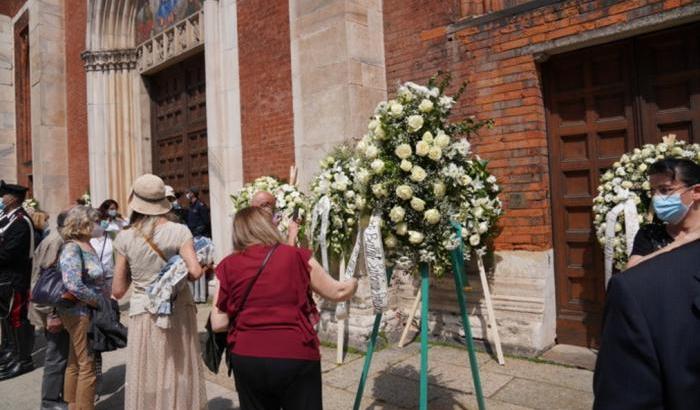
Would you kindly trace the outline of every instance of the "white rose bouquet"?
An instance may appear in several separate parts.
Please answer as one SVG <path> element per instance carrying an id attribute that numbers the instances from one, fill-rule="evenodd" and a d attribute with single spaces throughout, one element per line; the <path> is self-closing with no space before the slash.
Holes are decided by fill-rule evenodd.
<path id="1" fill-rule="evenodd" d="M 39 203 L 36 199 L 32 198 L 28 198 L 23 201 L 22 205 L 23 209 L 29 213 L 39 210 Z"/>
<path id="2" fill-rule="evenodd" d="M 356 195 L 364 196 L 363 206 L 367 212 L 379 211 L 383 222 L 382 233 L 387 258 L 390 263 L 397 262 L 405 266 L 423 262 L 429 263 L 435 275 L 440 276 L 451 267 L 450 253 L 458 244 L 456 233 L 450 222 L 455 221 L 461 225 L 466 258 L 472 251 L 483 252 L 502 211 L 495 177 L 486 170 L 486 162 L 472 154 L 466 137 L 483 127 L 490 125 L 490 121 L 478 121 L 471 117 L 462 122 L 452 123 L 447 120 L 452 108 L 464 89 L 463 85 L 454 98 L 443 94 L 450 77 L 445 77 L 437 86 L 435 77 L 425 86 L 409 82 L 399 87 L 396 98 L 378 105 L 368 127 L 370 132 L 357 144 L 356 150 L 360 160 L 355 176 Z"/>
<path id="3" fill-rule="evenodd" d="M 674 135 L 669 135 L 659 144 L 648 144 L 622 155 L 620 159 L 608 170 L 601 176 L 598 188 L 598 194 L 593 201 L 594 226 L 599 243 L 604 246 L 607 240 L 605 235 L 607 227 L 606 216 L 616 206 L 631 198 L 636 204 L 640 227 L 653 222 L 653 215 L 650 211 L 651 204 L 650 185 L 647 173 L 649 166 L 658 160 L 670 157 L 688 159 L 693 161 L 700 162 L 700 144 L 690 144 L 681 140 L 676 140 Z M 627 245 L 625 230 L 624 216 L 621 212 L 615 224 L 615 236 L 610 239 L 613 243 L 613 263 L 615 268 L 621 270 L 625 268 L 628 258 L 626 251 Z"/>
<path id="4" fill-rule="evenodd" d="M 330 201 L 329 221 L 326 236 L 328 245 L 332 253 L 340 255 L 351 246 L 357 227 L 357 219 L 360 209 L 364 208 L 365 199 L 355 191 L 353 184 L 359 160 L 355 157 L 352 149 L 346 145 L 341 145 L 335 149 L 320 162 L 321 171 L 311 181 L 311 210 L 326 195 Z M 309 234 L 314 238 L 319 238 L 322 225 L 319 221 L 313 232 Z"/>
<path id="5" fill-rule="evenodd" d="M 268 176 L 264 176 L 258 178 L 252 182 L 244 185 L 239 191 L 231 195 L 234 215 L 240 209 L 250 206 L 252 199 L 256 192 L 267 191 L 276 197 L 276 209 L 278 216 L 278 228 L 285 236 L 288 229 L 289 223 L 296 212 L 299 219 L 305 219 L 308 212 L 308 201 L 304 194 L 299 191 L 296 186 L 281 182 L 276 178 Z M 299 239 L 304 238 L 304 226 L 302 223 L 299 230 Z"/>

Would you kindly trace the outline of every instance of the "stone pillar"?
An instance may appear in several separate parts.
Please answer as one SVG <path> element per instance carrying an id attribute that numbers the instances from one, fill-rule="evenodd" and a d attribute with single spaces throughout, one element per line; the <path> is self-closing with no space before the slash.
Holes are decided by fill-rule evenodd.
<path id="1" fill-rule="evenodd" d="M 349 0 L 290 0 L 290 27 L 295 156 L 296 164 L 299 169 L 299 186 L 307 187 L 312 177 L 319 169 L 319 161 L 335 146 L 344 141 L 361 138 L 367 130 L 367 124 L 377 103 L 387 98 L 385 73 L 382 2 L 378 0 L 363 1 Z M 349 320 L 349 346 L 364 349 L 374 320 L 370 297 L 368 280 L 363 279 L 353 300 Z M 335 342 L 337 331 L 332 304 L 321 304 L 322 321 L 318 329 L 321 338 Z"/>
<path id="2" fill-rule="evenodd" d="M 118 49 L 114 50 L 86 51 L 83 55 L 87 71 L 88 101 L 88 130 L 90 173 L 90 191 L 94 206 L 108 198 L 114 199 L 125 209 L 132 182 L 136 177 L 144 172 L 141 148 L 140 78 L 136 71 L 136 52 L 132 49 Z"/>
<path id="3" fill-rule="evenodd" d="M 204 7 L 207 121 L 210 201 L 213 239 L 217 246 L 215 259 L 219 260 L 232 250 L 232 227 L 230 194 L 241 187 L 243 182 L 241 134 L 241 116 L 239 86 L 237 13 L 236 0 L 205 0 Z"/>
<path id="4" fill-rule="evenodd" d="M 12 18 L 4 15 L 0 15 L 0 178 L 10 182 L 16 182 L 17 178 L 15 122 L 14 68 L 13 29 Z"/>
<path id="5" fill-rule="evenodd" d="M 68 150 L 66 124 L 66 85 L 64 31 L 64 5 L 62 1 L 32 0 L 29 4 L 30 81 L 32 152 L 34 197 L 40 202 L 43 209 L 54 216 L 69 204 L 68 191 Z"/>
<path id="6" fill-rule="evenodd" d="M 299 186 L 307 186 L 314 173 L 318 172 L 318 162 L 332 147 L 345 140 L 361 138 L 366 132 L 368 120 L 378 102 L 386 99 L 387 91 L 385 73 L 382 4 L 380 0 L 361 1 L 351 0 L 290 0 L 290 16 L 295 153 L 296 163 L 299 168 Z"/>

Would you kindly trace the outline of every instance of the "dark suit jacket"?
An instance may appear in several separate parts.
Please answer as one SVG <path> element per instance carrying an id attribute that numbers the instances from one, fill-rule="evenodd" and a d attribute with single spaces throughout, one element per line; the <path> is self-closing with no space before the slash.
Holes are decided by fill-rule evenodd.
<path id="1" fill-rule="evenodd" d="M 11 282 L 14 289 L 18 291 L 24 291 L 28 290 L 30 285 L 31 267 L 30 249 L 31 245 L 31 234 L 33 227 L 31 220 L 26 214 L 23 209 L 18 209 L 16 212 L 17 217 L 13 224 L 4 232 L 0 238 L 0 283 L 5 282 Z M 3 218 L 0 222 L 0 228 L 4 227 L 10 222 L 10 218 Z"/>
<path id="2" fill-rule="evenodd" d="M 700 409 L 700 240 L 652 259 L 613 277 L 609 285 L 604 317 L 603 333 L 594 376 L 595 409 Z"/>

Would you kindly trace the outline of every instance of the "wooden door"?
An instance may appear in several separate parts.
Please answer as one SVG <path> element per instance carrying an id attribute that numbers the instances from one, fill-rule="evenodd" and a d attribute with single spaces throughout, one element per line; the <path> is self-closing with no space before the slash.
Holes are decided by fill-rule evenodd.
<path id="1" fill-rule="evenodd" d="M 152 131 L 153 173 L 158 175 L 178 192 L 184 192 L 190 187 L 199 187 L 202 200 L 209 202 L 208 158 L 207 139 L 204 54 L 201 53 L 189 59 L 163 70 L 150 79 L 150 92 L 152 100 Z"/>
<path id="2" fill-rule="evenodd" d="M 642 37 L 638 40 L 635 48 L 638 56 L 636 64 L 639 68 L 640 100 L 640 108 L 643 127 L 641 140 L 645 143 L 659 143 L 663 135 L 674 134 L 679 138 L 687 141 L 700 142 L 700 23 Z"/>
<path id="3" fill-rule="evenodd" d="M 15 24 L 14 29 L 15 53 L 14 57 L 15 63 L 15 102 L 17 170 L 17 183 L 29 187 L 28 197 L 33 197 L 33 162 L 31 128 L 30 72 L 29 45 L 28 12 L 24 12 Z"/>
<path id="4" fill-rule="evenodd" d="M 552 211 L 557 307 L 557 342 L 596 347 L 601 327 L 600 320 L 604 302 L 603 256 L 594 234 L 591 208 L 601 174 L 624 153 L 642 144 L 659 142 L 662 136 L 672 133 L 687 141 L 700 142 L 700 23 L 555 56 L 542 67 L 545 88 L 552 191 Z"/>
<path id="5" fill-rule="evenodd" d="M 630 42 L 622 42 L 555 57 L 548 63 L 545 71 L 546 83 L 552 188 L 553 221 L 557 294 L 557 342 L 585 345 L 596 345 L 604 300 L 603 265 L 592 224 L 591 208 L 600 176 L 620 156 L 634 146 L 634 117 L 632 87 L 633 81 L 628 70 L 631 54 Z"/>

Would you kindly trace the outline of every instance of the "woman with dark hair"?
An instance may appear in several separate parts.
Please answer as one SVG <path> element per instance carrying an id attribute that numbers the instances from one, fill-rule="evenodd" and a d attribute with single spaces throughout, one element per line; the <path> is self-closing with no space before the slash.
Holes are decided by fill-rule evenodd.
<path id="1" fill-rule="evenodd" d="M 627 267 L 627 269 L 657 254 L 659 250 L 669 251 L 666 247 L 672 244 L 674 248 L 697 238 L 695 233 L 700 227 L 700 222 L 693 211 L 697 205 L 692 197 L 700 182 L 700 165 L 692 161 L 685 159 L 668 158 L 657 161 L 650 166 L 648 173 L 652 198 L 652 206 L 657 222 L 645 226 L 640 229 L 635 237 L 633 248 Z"/>
<path id="2" fill-rule="evenodd" d="M 312 250 L 286 245 L 265 208 L 249 207 L 236 212 L 233 224 L 233 243 L 235 252 L 222 260 L 215 271 L 221 285 L 215 297 L 211 326 L 216 330 L 229 328 L 227 339 L 231 355 L 231 364 L 242 409 L 296 409 L 313 410 L 322 408 L 322 393 L 319 342 L 314 326 L 318 320 L 318 314 L 311 295 L 312 290 L 328 300 L 343 301 L 350 299 L 358 288 L 356 278 L 340 282 L 331 277 L 313 257 Z M 230 326 L 219 320 L 223 314 L 236 320 Z"/>
<path id="3" fill-rule="evenodd" d="M 131 287 L 124 409 L 130 410 L 187 410 L 202 409 L 206 407 L 206 396 L 196 318 L 196 308 L 188 286 L 180 286 L 173 292 L 174 300 L 168 327 L 162 327 L 157 323 L 158 315 L 152 314 L 146 309 L 149 300 L 146 290 L 156 280 L 167 261 L 177 253 L 181 256 L 187 268 L 189 281 L 197 280 L 203 273 L 195 252 L 192 235 L 186 225 L 171 222 L 164 216 L 171 210 L 171 203 L 166 199 L 165 184 L 161 178 L 147 173 L 135 180 L 129 202 L 131 212 L 130 227 L 119 234 L 114 243 L 116 262 L 112 293 L 115 298 L 121 299 Z"/>

